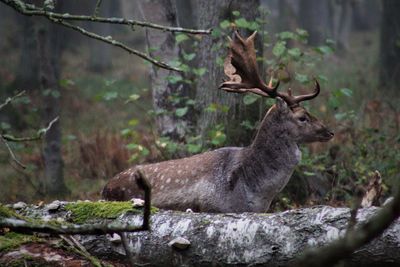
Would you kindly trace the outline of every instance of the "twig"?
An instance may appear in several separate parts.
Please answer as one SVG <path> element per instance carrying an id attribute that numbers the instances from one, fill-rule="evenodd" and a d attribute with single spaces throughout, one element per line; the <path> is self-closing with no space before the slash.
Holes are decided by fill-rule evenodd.
<path id="1" fill-rule="evenodd" d="M 102 0 L 97 0 L 97 1 L 94 12 L 94 18 L 97 18 L 100 10 L 100 5 L 101 7 Z"/>
<path id="2" fill-rule="evenodd" d="M 361 187 L 357 187 L 356 190 L 352 205 L 350 212 L 350 216 L 347 228 L 347 230 L 346 234 L 349 234 L 354 228 L 357 223 L 357 214 L 359 209 L 361 205 L 362 197 L 363 199 L 364 192 Z"/>
<path id="3" fill-rule="evenodd" d="M 15 137 L 11 135 L 6 134 L 0 135 L 6 140 L 12 142 L 20 142 L 35 141 L 41 139 L 51 128 L 53 124 L 59 120 L 59 118 L 58 116 L 52 120 L 47 127 L 39 130 L 38 131 L 36 135 L 37 136 L 27 137 Z"/>
<path id="4" fill-rule="evenodd" d="M 60 19 L 57 19 L 52 17 L 48 17 L 49 20 L 55 23 L 60 24 L 64 26 L 79 32 L 82 34 L 94 39 L 96 39 L 121 48 L 126 51 L 130 53 L 140 57 L 148 61 L 157 66 L 162 68 L 179 72 L 183 71 L 179 69 L 171 66 L 165 62 L 159 61 L 151 57 L 146 54 L 135 49 L 131 48 L 124 44 L 111 38 L 110 36 L 105 37 L 86 30 L 79 26 L 74 25 L 70 23 L 64 21 Z"/>
<path id="5" fill-rule="evenodd" d="M 20 161 L 16 158 L 16 156 L 10 146 L 7 141 L 3 135 L 0 135 L 0 137 L 3 142 L 7 148 L 9 152 L 9 153 L 11 156 L 13 161 L 22 168 L 25 169 L 26 167 L 26 165 L 25 165 Z"/>
<path id="6" fill-rule="evenodd" d="M 76 239 L 71 236 L 68 236 L 60 235 L 58 236 L 68 244 L 79 254 L 84 257 L 88 260 L 96 267 L 103 267 L 103 265 L 100 260 L 90 254 Z"/>
<path id="7" fill-rule="evenodd" d="M 11 97 L 8 97 L 3 104 L 0 105 L 0 110 L 2 109 L 11 102 L 15 99 L 19 97 L 20 97 L 25 94 L 25 91 L 22 91 L 20 92 L 15 95 Z"/>
<path id="8" fill-rule="evenodd" d="M 47 11 L 36 8 L 32 5 L 28 5 L 18 0 L 0 0 L 0 1 L 9 6 L 13 8 L 20 13 L 31 16 L 40 16 L 51 17 L 59 19 L 67 20 L 84 21 L 89 21 L 103 23 L 116 24 L 120 24 L 124 25 L 145 27 L 164 31 L 175 32 L 173 33 L 179 32 L 191 34 L 211 34 L 212 29 L 203 30 L 183 28 L 181 27 L 174 27 L 161 25 L 149 22 L 135 20 L 122 18 L 110 18 L 94 16 L 80 15 L 63 14 L 52 12 Z M 99 7 L 97 4 L 102 1 L 98 1 L 95 8 Z M 96 15 L 96 9 L 95 10 Z"/>
<path id="9" fill-rule="evenodd" d="M 293 264 L 295 266 L 302 266 L 313 267 L 322 266 L 326 267 L 331 266 L 348 257 L 355 251 L 383 233 L 400 215 L 400 180 L 396 185 L 397 192 L 395 193 L 394 200 L 386 205 L 366 222 L 362 224 L 357 228 L 351 231 L 343 237 L 323 247 L 315 249 L 308 250 L 299 257 Z"/>

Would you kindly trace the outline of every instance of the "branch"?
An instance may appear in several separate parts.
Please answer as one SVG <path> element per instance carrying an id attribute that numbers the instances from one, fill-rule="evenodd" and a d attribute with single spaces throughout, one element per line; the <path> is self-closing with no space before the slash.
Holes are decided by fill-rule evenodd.
<path id="1" fill-rule="evenodd" d="M 191 29 L 179 27 L 174 27 L 161 25 L 153 23 L 129 19 L 121 18 L 114 18 L 98 17 L 97 15 L 98 11 L 101 1 L 97 2 L 94 14 L 94 16 L 80 15 L 61 14 L 59 13 L 51 12 L 32 7 L 32 5 L 29 5 L 30 9 L 26 8 L 29 6 L 23 2 L 19 0 L 0 0 L 0 1 L 16 10 L 18 12 L 25 15 L 32 16 L 43 16 L 49 18 L 51 17 L 54 18 L 66 20 L 85 21 L 114 24 L 120 24 L 124 25 L 145 27 L 154 29 L 159 30 L 172 32 L 174 33 L 179 32 L 191 34 L 211 34 L 212 29 L 203 30 Z"/>
<path id="2" fill-rule="evenodd" d="M 26 168 L 26 165 L 25 165 L 20 161 L 16 158 L 16 156 L 10 146 L 7 141 L 2 134 L 1 136 L 0 134 L 0 137 L 3 143 L 4 143 L 8 150 L 10 155 L 11 155 L 13 161 L 18 165 L 24 169 Z"/>
<path id="3" fill-rule="evenodd" d="M 138 56 L 146 60 L 159 67 L 170 70 L 179 72 L 183 71 L 179 69 L 171 66 L 166 63 L 157 60 L 149 56 L 144 53 L 132 48 L 131 48 L 124 44 L 118 41 L 114 40 L 109 36 L 105 37 L 86 30 L 79 26 L 74 25 L 70 23 L 66 22 L 61 19 L 57 19 L 50 17 L 48 17 L 49 20 L 55 23 L 60 24 L 64 26 L 79 32 L 82 34 L 94 39 L 96 39 L 117 47 L 119 47 L 128 52 Z"/>
<path id="4" fill-rule="evenodd" d="M 2 109 L 11 102 L 15 99 L 19 97 L 20 97 L 25 94 L 25 91 L 22 91 L 13 96 L 12 97 L 8 97 L 4 103 L 0 105 L 0 110 Z"/>
<path id="5" fill-rule="evenodd" d="M 15 137 L 11 135 L 6 134 L 2 134 L 1 136 L 4 140 L 12 142 L 20 142 L 35 141 L 41 139 L 51 128 L 53 124 L 59 120 L 59 118 L 58 116 L 52 120 L 47 127 L 39 130 L 38 131 L 36 135 L 37 136 L 27 137 Z"/>
<path id="6" fill-rule="evenodd" d="M 323 247 L 306 251 L 294 264 L 294 266 L 305 266 L 309 267 L 318 266 L 333 266 L 341 260 L 348 258 L 351 254 L 382 234 L 400 215 L 400 182 L 398 182 L 396 187 L 397 191 L 393 200 L 382 208 L 378 213 L 357 228 L 353 229 L 343 237 Z"/>

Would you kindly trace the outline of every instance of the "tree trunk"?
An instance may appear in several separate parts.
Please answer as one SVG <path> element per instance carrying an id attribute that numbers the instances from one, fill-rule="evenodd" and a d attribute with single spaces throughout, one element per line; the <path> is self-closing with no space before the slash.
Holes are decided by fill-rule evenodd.
<path id="1" fill-rule="evenodd" d="M 298 256 L 308 248 L 323 246 L 344 235 L 348 226 L 351 211 L 347 208 L 337 208 L 325 206 L 293 210 L 272 214 L 257 214 L 253 213 L 227 214 L 189 213 L 167 211 L 160 211 L 151 216 L 151 231 L 126 234 L 128 247 L 138 265 L 161 266 L 288 266 L 294 258 Z M 340 266 L 400 266 L 399 242 L 400 222 L 399 219 L 379 237 L 355 252 Z M 74 237 L 93 255 L 106 260 L 119 259 L 128 262 L 121 240 L 114 238 L 113 242 L 109 235 L 93 236 L 74 235 Z M 46 205 L 39 208 L 29 207 L 19 211 L 23 214 L 35 214 L 35 219 L 46 216 L 47 219 L 66 218 L 71 216 L 64 208 L 65 202 L 56 210 Z M 0 258 L 0 263 L 8 257 L 21 255 L 18 250 L 34 257 L 39 257 L 42 250 L 44 259 L 48 250 L 43 249 L 30 251 L 32 246 L 28 244 L 5 253 Z M 117 221 L 140 226 L 142 222 L 142 216 L 131 213 L 118 217 Z M 358 210 L 357 220 L 360 224 L 377 212 L 379 208 L 372 207 Z M 175 238 L 183 238 L 191 243 L 187 246 Z M 100 222 L 98 219 L 91 222 Z"/>
<path id="2" fill-rule="evenodd" d="M 325 39 L 330 35 L 329 31 L 329 27 L 330 15 L 328 5 L 328 1 L 312 0 L 301 0 L 300 5 L 299 18 L 301 27 L 308 31 L 309 35 L 309 45 L 319 45 L 324 43 Z"/>
<path id="3" fill-rule="evenodd" d="M 182 98 L 189 95 L 189 91 L 187 86 L 180 82 L 172 81 L 171 76 L 176 80 L 182 79 L 182 75 L 176 72 L 159 68 L 152 66 L 150 75 L 153 98 L 153 106 L 156 113 L 156 124 L 160 135 L 169 137 L 173 140 L 181 140 L 187 133 L 191 123 L 188 111 L 186 115 L 180 117 L 175 114 L 176 109 L 184 105 L 181 101 L 175 102 L 171 101 L 171 97 Z M 180 52 L 180 47 L 176 44 L 175 35 L 169 32 L 165 32 L 156 30 L 146 30 L 146 41 L 149 52 L 152 57 L 159 58 L 166 62 L 170 62 L 179 58 Z M 177 14 L 175 1 L 171 0 L 152 0 L 148 1 L 139 1 L 137 2 L 143 16 L 143 20 L 170 26 L 177 26 Z"/>
<path id="4" fill-rule="evenodd" d="M 385 90 L 396 90 L 400 82 L 400 47 L 399 43 L 400 29 L 400 18 L 399 14 L 400 10 L 400 1 L 392 0 L 383 0 L 383 12 L 381 26 L 380 55 L 380 85 L 379 87 Z"/>
<path id="5" fill-rule="evenodd" d="M 89 41 L 90 52 L 90 56 L 88 66 L 89 70 L 95 72 L 99 73 L 103 73 L 111 69 L 112 65 L 112 61 L 111 52 L 112 47 L 110 45 L 95 39 L 90 38 Z M 98 16 L 108 17 L 112 17 L 117 11 L 119 7 L 119 1 L 103 0 L 101 4 Z M 89 29 L 94 32 L 103 36 L 110 36 L 112 32 L 112 25 L 105 23 L 89 23 Z M 96 1 L 92 1 L 93 3 L 93 10 L 96 4 Z"/>
<path id="6" fill-rule="evenodd" d="M 53 119 L 60 116 L 60 109 L 61 109 L 59 81 L 60 65 L 60 49 L 59 26 L 43 21 L 38 30 L 37 37 L 39 65 L 39 83 L 44 97 L 42 118 L 43 124 L 47 124 Z M 63 171 L 63 161 L 61 153 L 61 133 L 60 120 L 58 120 L 47 133 L 44 138 L 44 146 L 43 155 L 45 168 L 44 175 L 44 187 L 46 194 L 52 197 L 65 195 L 68 191 L 64 182 Z"/>
<path id="7" fill-rule="evenodd" d="M 219 57 L 225 58 L 227 51 L 223 46 L 218 49 L 213 48 L 216 42 L 212 37 L 204 36 L 199 45 L 197 55 L 199 59 L 198 67 L 202 67 L 207 70 L 206 74 L 197 80 L 196 101 L 200 112 L 197 123 L 200 134 L 203 140 L 207 139 L 209 130 L 219 124 L 223 124 L 228 138 L 228 144 L 237 145 L 248 145 L 253 135 L 239 124 L 244 120 L 248 120 L 254 122 L 260 118 L 259 105 L 245 106 L 243 103 L 243 95 L 239 96 L 218 90 L 218 86 L 222 81 L 224 77 L 223 68 L 216 63 L 216 59 Z M 244 1 L 230 0 L 212 1 L 200 0 L 194 2 L 195 16 L 197 20 L 197 27 L 204 29 L 216 27 L 222 21 L 226 19 L 232 18 L 232 11 L 239 11 L 241 16 L 250 21 L 254 21 L 259 15 L 259 0 Z M 212 104 L 229 107 L 229 112 L 226 113 L 221 111 L 213 112 L 207 111 L 207 107 Z M 258 55 L 262 55 L 262 42 L 259 34 L 256 41 L 256 48 L 258 51 Z"/>
<path id="8" fill-rule="evenodd" d="M 13 87 L 18 88 L 18 90 L 27 90 L 25 91 L 37 90 L 39 89 L 38 74 L 38 62 L 37 47 L 35 35 L 35 30 L 36 18 L 26 16 L 22 16 L 19 14 L 17 14 L 18 20 L 22 20 L 20 31 L 20 54 L 19 61 L 17 69 L 16 78 Z"/>

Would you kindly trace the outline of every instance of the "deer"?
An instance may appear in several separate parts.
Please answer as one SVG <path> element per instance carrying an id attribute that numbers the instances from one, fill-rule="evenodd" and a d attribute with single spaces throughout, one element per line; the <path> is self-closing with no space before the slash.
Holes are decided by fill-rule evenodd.
<path id="1" fill-rule="evenodd" d="M 329 141 L 334 135 L 322 122 L 308 112 L 305 108 L 300 106 L 300 102 L 313 99 L 320 93 L 320 85 L 316 79 L 314 92 L 305 95 L 293 96 L 290 90 L 286 93 L 278 91 L 279 81 L 273 87 L 271 78 L 268 84 L 264 82 L 259 73 L 254 45 L 255 31 L 249 38 L 244 38 L 235 30 L 234 39 L 230 39 L 228 54 L 224 63 L 224 71 L 228 79 L 220 85 L 219 89 L 232 93 L 252 93 L 266 97 L 275 98 L 276 103 L 267 111 L 251 144 L 246 147 L 225 147 L 184 158 L 148 164 L 134 166 L 118 174 L 109 181 L 104 188 L 102 194 L 106 200 L 124 201 L 143 196 L 135 181 L 138 176 L 143 174 L 148 180 L 152 188 L 152 203 L 158 208 L 184 211 L 190 209 L 195 212 L 226 213 L 257 212 L 267 212 L 275 196 L 285 187 L 301 157 L 300 145 L 304 143 Z"/>

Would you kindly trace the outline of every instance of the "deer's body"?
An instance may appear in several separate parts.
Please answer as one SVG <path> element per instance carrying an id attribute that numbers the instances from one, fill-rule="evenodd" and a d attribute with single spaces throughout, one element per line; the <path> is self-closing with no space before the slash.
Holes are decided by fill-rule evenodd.
<path id="1" fill-rule="evenodd" d="M 231 66 L 225 66 L 227 75 L 231 77 L 231 81 L 225 82 L 222 89 L 228 91 L 244 93 L 248 91 L 266 96 L 270 95 L 274 97 L 279 96 L 275 105 L 269 110 L 261 123 L 257 134 L 251 145 L 247 147 L 227 147 L 186 158 L 145 165 L 135 166 L 119 174 L 109 181 L 103 191 L 103 197 L 109 200 L 126 200 L 142 196 L 142 191 L 136 186 L 135 179 L 139 170 L 145 175 L 152 187 L 152 204 L 160 208 L 180 210 L 191 209 L 195 211 L 212 212 L 266 212 L 276 194 L 280 192 L 289 180 L 295 167 L 300 160 L 301 156 L 298 144 L 317 141 L 328 141 L 334 135 L 325 126 L 297 104 L 301 101 L 313 98 L 320 92 L 318 82 L 315 94 L 296 97 L 275 92 L 276 88 L 264 85 L 258 75 L 255 60 L 255 55 L 250 53 L 251 62 L 239 64 L 254 47 L 252 41 L 254 35 L 246 40 L 233 41 L 232 49 L 238 49 L 230 59 L 235 66 L 243 72 L 242 80 L 236 81 L 237 77 Z M 255 70 L 257 75 L 252 75 Z"/>

